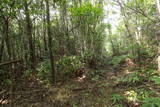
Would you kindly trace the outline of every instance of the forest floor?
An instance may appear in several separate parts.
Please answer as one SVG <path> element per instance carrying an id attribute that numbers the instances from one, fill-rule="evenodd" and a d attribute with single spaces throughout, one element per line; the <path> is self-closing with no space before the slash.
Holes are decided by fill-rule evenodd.
<path id="1" fill-rule="evenodd" d="M 72 77 L 64 79 L 66 80 L 57 82 L 57 86 L 56 87 L 49 84 L 45 84 L 35 76 L 32 76 L 28 78 L 21 80 L 22 81 L 18 83 L 17 82 L 16 88 L 14 91 L 14 101 L 15 107 L 115 107 L 113 106 L 120 107 L 117 105 L 122 105 L 125 107 L 139 107 L 140 103 L 138 102 L 130 102 L 127 100 L 122 100 L 120 96 L 118 95 L 122 95 L 122 96 L 126 95 L 128 91 L 143 89 L 150 90 L 152 87 L 149 83 L 143 82 L 143 84 L 137 84 L 130 86 L 128 84 L 122 83 L 119 82 L 120 79 L 125 77 L 126 75 L 130 73 L 131 68 L 129 68 L 125 65 L 123 64 L 118 67 L 114 67 L 110 65 L 97 69 L 98 70 L 92 69 L 86 69 L 86 72 L 84 78 Z M 8 96 L 4 96 L 2 97 L 7 97 L 3 100 L 4 101 L 0 100 L 2 106 L 7 107 L 10 105 L 6 104 L 10 101 L 6 99 Z"/>

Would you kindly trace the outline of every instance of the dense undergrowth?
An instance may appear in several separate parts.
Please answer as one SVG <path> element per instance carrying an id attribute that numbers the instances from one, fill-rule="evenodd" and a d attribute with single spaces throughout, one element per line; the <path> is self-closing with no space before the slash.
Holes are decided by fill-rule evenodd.
<path id="1" fill-rule="evenodd" d="M 155 64 L 155 62 L 151 59 L 147 58 L 147 59 L 142 61 L 140 66 L 135 60 L 134 62 L 135 59 L 130 60 L 135 65 L 130 65 L 130 64 L 126 58 L 132 58 L 127 55 L 123 55 L 119 56 L 115 56 L 110 60 L 105 60 L 108 62 L 102 62 L 106 64 L 101 64 L 104 66 L 99 66 L 99 68 L 89 68 L 89 66 L 81 60 L 80 61 L 81 58 L 77 56 L 64 57 L 58 60 L 57 63 L 58 77 L 61 79 L 58 79 L 59 83 L 58 84 L 62 81 L 63 81 L 65 85 L 64 87 L 58 86 L 60 90 L 64 89 L 68 90 L 70 95 L 74 93 L 70 92 L 72 90 L 77 87 L 82 87 L 82 92 L 77 92 L 76 98 L 75 99 L 75 95 L 72 101 L 69 100 L 72 107 L 79 107 L 81 104 L 78 103 L 77 99 L 78 99 L 83 96 L 83 97 L 87 100 L 82 102 L 87 104 L 88 105 L 107 107 L 159 107 L 160 105 L 160 95 L 159 91 L 160 81 L 159 75 L 157 73 L 155 66 L 151 66 Z M 44 61 L 40 63 L 37 67 L 36 71 L 29 70 L 23 71 L 25 72 L 21 75 L 22 77 L 23 78 L 28 78 L 32 77 L 34 73 L 39 82 L 40 81 L 45 85 L 51 85 L 51 78 L 50 65 L 49 60 L 44 60 Z M 83 83 L 88 86 L 87 87 L 82 85 L 82 84 L 75 82 L 73 82 L 76 77 L 74 75 L 75 70 L 82 67 L 84 67 L 87 69 L 86 72 L 87 79 Z M 4 85 L 5 84 L 9 86 L 11 84 L 11 80 L 7 77 L 3 77 L 5 81 L 3 81 L 2 85 Z M 152 60 L 152 62 L 147 65 L 146 64 L 146 60 Z M 91 99 L 95 96 L 97 97 L 93 103 Z M 59 100 L 66 100 L 64 96 L 64 99 L 56 99 Z M 66 92 L 61 92 L 64 93 L 68 93 L 68 92 L 64 91 Z M 64 82 L 65 78 L 67 81 Z M 49 87 L 53 88 L 54 91 L 54 87 Z"/>
<path id="2" fill-rule="evenodd" d="M 124 54 L 116 56 L 104 57 L 96 57 L 89 54 L 85 55 L 85 57 L 75 56 L 64 56 L 60 58 L 56 61 L 57 77 L 57 88 L 51 87 L 52 81 L 51 68 L 49 59 L 44 60 L 37 65 L 36 70 L 29 70 L 29 69 L 19 73 L 15 78 L 19 76 L 19 80 L 16 81 L 22 81 L 16 83 L 23 86 L 23 81 L 32 81 L 31 84 L 39 82 L 45 87 L 47 87 L 47 90 L 53 90 L 50 92 L 55 92 L 55 90 L 62 90 L 58 92 L 58 94 L 50 94 L 49 100 L 53 100 L 52 103 L 56 103 L 60 101 L 63 107 L 67 106 L 64 102 L 68 101 L 70 106 L 75 107 L 81 107 L 81 103 L 83 102 L 84 107 L 87 106 L 115 107 L 160 107 L 160 94 L 159 90 L 160 86 L 160 78 L 157 72 L 156 67 L 156 61 L 153 55 L 148 54 L 150 51 L 148 53 L 146 52 L 144 56 L 142 54 L 140 63 L 138 57 L 134 57 L 129 54 Z M 8 90 L 12 83 L 10 75 L 2 70 L 1 73 L 2 74 L 0 79 L 3 80 L 0 86 L 5 86 L 7 90 Z M 80 68 L 85 68 L 85 72 L 84 74 L 86 77 L 84 81 L 77 81 L 78 78 L 75 75 L 75 71 Z M 55 95 L 59 96 L 59 93 L 61 96 L 57 98 Z M 81 98 L 87 101 L 82 100 L 80 101 Z M 74 91 L 71 90 L 76 90 L 76 94 Z M 70 95 L 72 97 L 66 97 Z M 45 98 L 48 99 L 48 97 Z M 94 101 L 91 100 L 94 99 Z M 60 94 L 65 94 L 63 95 Z"/>
<path id="3" fill-rule="evenodd" d="M 107 100 L 109 105 L 107 107 L 110 105 L 112 107 L 120 107 L 131 106 L 152 107 L 159 107 L 160 105 L 160 101 L 159 97 L 160 97 L 159 91 L 160 81 L 159 75 L 157 73 L 155 66 L 152 66 L 154 62 L 150 63 L 150 65 L 144 65 L 146 64 L 145 60 L 141 62 L 141 65 L 137 64 L 134 60 L 134 65 L 132 65 L 126 64 L 129 62 L 126 62 L 126 58 L 130 58 L 129 57 L 128 55 L 123 55 L 119 56 L 116 56 L 112 58 L 113 59 L 107 62 L 108 66 L 110 66 L 116 70 L 108 70 L 105 67 L 102 71 L 100 68 L 96 70 L 89 70 L 88 74 L 88 82 L 86 82 L 86 84 L 92 82 L 90 83 L 96 84 L 96 88 L 95 92 L 98 93 L 99 96 L 102 101 L 101 103 L 106 100 Z M 58 71 L 60 71 L 59 76 L 64 77 L 69 76 L 71 80 L 73 77 L 68 75 L 74 75 L 74 71 L 80 67 L 84 67 L 85 63 L 82 63 L 79 57 L 73 56 L 69 56 L 71 57 L 65 57 L 61 59 L 57 62 L 59 66 L 57 66 Z M 39 64 L 37 69 L 38 71 L 38 75 L 37 73 L 38 78 L 39 78 L 46 83 L 50 81 L 48 77 L 52 76 L 51 75 L 49 71 L 50 71 L 49 61 L 47 60 Z M 116 72 L 118 76 L 115 77 L 115 79 L 111 80 L 112 82 L 107 84 L 107 83 L 100 82 L 97 86 L 98 81 L 103 81 L 107 82 L 109 80 L 104 78 L 107 78 L 107 74 L 110 72 Z M 107 87 L 112 89 L 111 93 L 109 93 L 109 98 L 108 95 L 103 94 L 106 89 L 106 88 L 103 87 Z M 84 93 L 81 95 L 86 95 L 86 94 L 91 97 L 94 92 L 92 93 Z M 114 92 L 114 87 L 119 88 L 119 92 Z M 74 104 L 73 103 L 73 107 L 78 107 L 78 105 Z M 153 60 L 151 59 L 145 59 L 148 60 Z"/>

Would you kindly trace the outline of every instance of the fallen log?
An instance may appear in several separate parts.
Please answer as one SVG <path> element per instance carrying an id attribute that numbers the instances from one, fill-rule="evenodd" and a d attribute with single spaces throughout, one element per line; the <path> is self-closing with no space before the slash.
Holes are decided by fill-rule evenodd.
<path id="1" fill-rule="evenodd" d="M 22 62 L 22 60 L 20 59 L 16 59 L 18 60 L 14 60 L 5 62 L 0 63 L 0 66 L 9 65 L 10 64 Z"/>

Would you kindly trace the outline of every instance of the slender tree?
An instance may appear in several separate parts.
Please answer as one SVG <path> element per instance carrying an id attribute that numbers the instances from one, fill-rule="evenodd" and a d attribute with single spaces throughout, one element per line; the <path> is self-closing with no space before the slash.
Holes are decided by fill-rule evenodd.
<path id="1" fill-rule="evenodd" d="M 158 72 L 160 73 L 160 32 L 158 30 L 159 33 L 157 33 L 157 37 L 158 47 L 158 55 L 157 59 L 158 63 Z M 157 8 L 160 15 L 160 1 L 158 0 L 157 1 Z"/>
<path id="2" fill-rule="evenodd" d="M 30 12 L 29 12 L 27 0 L 24 0 L 25 13 L 26 17 L 26 21 L 27 27 L 26 25 L 28 39 L 29 41 L 30 57 L 30 62 L 32 70 L 33 69 L 35 69 L 35 49 L 33 43 L 32 30 L 31 31 L 32 28 L 30 16 Z"/>
<path id="3" fill-rule="evenodd" d="M 54 58 L 52 48 L 52 43 L 53 45 L 52 41 L 51 28 L 50 15 L 49 2 L 50 1 L 46 0 L 46 12 L 47 18 L 46 16 L 47 22 L 47 27 L 48 41 L 49 54 L 50 56 L 51 70 L 52 76 L 53 84 L 56 84 L 56 72 Z"/>
<path id="4" fill-rule="evenodd" d="M 2 38 L 0 50 L 0 63 L 2 60 L 3 53 L 4 51 L 4 39 Z"/>

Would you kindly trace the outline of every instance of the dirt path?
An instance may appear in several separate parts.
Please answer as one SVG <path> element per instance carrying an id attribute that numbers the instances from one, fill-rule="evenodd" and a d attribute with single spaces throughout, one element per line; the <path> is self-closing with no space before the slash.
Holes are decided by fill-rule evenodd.
<path id="1" fill-rule="evenodd" d="M 109 106 L 113 103 L 109 100 L 110 95 L 114 93 L 119 93 L 125 89 L 123 88 L 116 87 L 117 81 L 117 79 L 121 77 L 122 73 L 120 70 L 122 69 L 113 69 L 113 67 L 109 66 L 107 67 L 103 69 L 96 70 L 96 74 L 95 72 L 94 74 L 95 70 L 88 70 L 88 72 L 90 73 L 86 74 L 86 80 L 85 78 L 84 82 L 79 82 L 74 78 L 70 80 L 69 80 L 62 85 L 61 84 L 55 88 L 51 87 L 49 89 L 49 93 L 50 93 L 47 97 L 47 101 L 49 101 L 48 105 L 49 104 L 54 104 L 55 106 L 56 107 L 99 107 L 111 107 Z"/>
<path id="2" fill-rule="evenodd" d="M 42 84 L 41 81 L 35 78 L 31 77 L 32 79 L 26 83 L 23 83 L 24 86 L 19 87 L 16 92 L 15 97 L 15 99 L 16 107 L 111 107 L 112 103 L 110 99 L 111 94 L 119 93 L 125 89 L 123 88 L 115 86 L 117 85 L 117 79 L 121 77 L 123 75 L 122 70 L 121 68 L 115 69 L 111 66 L 107 66 L 107 67 L 96 70 L 90 70 L 92 69 L 87 70 L 86 76 L 85 80 L 80 82 L 75 78 L 66 79 L 66 81 L 62 83 L 63 82 L 58 82 L 56 87 L 50 85 Z"/>

